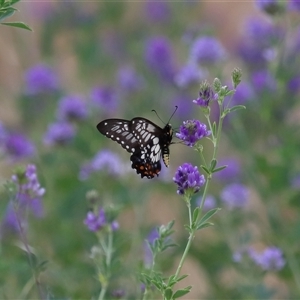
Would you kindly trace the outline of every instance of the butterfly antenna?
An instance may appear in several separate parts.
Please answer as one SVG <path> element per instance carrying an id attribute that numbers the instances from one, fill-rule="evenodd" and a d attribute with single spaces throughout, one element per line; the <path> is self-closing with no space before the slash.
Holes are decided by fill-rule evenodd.
<path id="1" fill-rule="evenodd" d="M 160 121 L 165 124 L 165 122 L 161 119 L 156 111 L 157 110 L 152 109 L 152 112 L 154 112 Z"/>
<path id="2" fill-rule="evenodd" d="M 175 109 L 168 121 L 168 125 L 170 121 L 176 112 L 178 108 L 177 104 L 175 107 Z"/>

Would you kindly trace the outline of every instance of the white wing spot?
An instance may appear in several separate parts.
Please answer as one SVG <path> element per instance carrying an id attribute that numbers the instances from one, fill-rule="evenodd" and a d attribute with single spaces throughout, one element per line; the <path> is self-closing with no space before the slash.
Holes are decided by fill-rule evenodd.
<path id="1" fill-rule="evenodd" d="M 156 136 L 153 140 L 154 145 L 155 144 L 158 144 L 159 142 L 159 138 L 157 137 Z"/>

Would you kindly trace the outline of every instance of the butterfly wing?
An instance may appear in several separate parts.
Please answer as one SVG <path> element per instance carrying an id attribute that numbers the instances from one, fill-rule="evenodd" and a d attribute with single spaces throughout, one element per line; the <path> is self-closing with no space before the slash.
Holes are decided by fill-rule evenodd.
<path id="1" fill-rule="evenodd" d="M 144 118 L 135 118 L 130 121 L 122 119 L 108 119 L 101 122 L 97 125 L 97 129 L 104 135 L 120 144 L 123 148 L 132 154 L 130 158 L 132 164 L 132 168 L 143 177 L 152 178 L 159 175 L 161 168 L 160 160 L 163 152 L 164 163 L 168 166 L 168 159 L 165 157 L 169 155 L 169 149 L 168 147 L 172 138 L 172 134 L 171 127 L 168 125 L 163 129 L 148 120 Z"/>

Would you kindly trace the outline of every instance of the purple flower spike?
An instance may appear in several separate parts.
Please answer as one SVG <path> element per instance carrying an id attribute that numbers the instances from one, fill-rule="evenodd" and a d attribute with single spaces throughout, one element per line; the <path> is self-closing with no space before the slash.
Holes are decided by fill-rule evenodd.
<path id="1" fill-rule="evenodd" d="M 213 37 L 205 36 L 197 39 L 196 39 L 192 45 L 191 49 L 190 54 L 192 61 L 194 61 L 200 63 L 208 63 L 210 64 L 219 62 L 225 58 L 225 50 L 224 48 L 218 40 Z"/>
<path id="2" fill-rule="evenodd" d="M 91 92 L 91 98 L 93 103 L 102 110 L 109 112 L 114 112 L 117 108 L 119 100 L 117 94 L 113 88 L 105 86 L 98 86 L 100 87 L 95 87 Z"/>
<path id="3" fill-rule="evenodd" d="M 49 125 L 46 133 L 44 137 L 44 143 L 47 145 L 64 145 L 71 141 L 74 137 L 75 135 L 75 131 L 74 127 L 70 124 L 65 122 L 57 122 L 59 123 L 54 123 Z"/>
<path id="4" fill-rule="evenodd" d="M 216 95 L 208 82 L 205 81 L 201 83 L 199 91 L 199 97 L 195 100 L 192 102 L 202 107 L 208 107 L 210 102 L 211 101 L 217 99 L 217 93 Z"/>
<path id="5" fill-rule="evenodd" d="M 85 220 L 84 223 L 88 228 L 89 230 L 94 232 L 99 230 L 105 226 L 106 224 L 106 217 L 103 208 L 100 208 L 97 214 L 96 214 L 93 212 L 88 212 Z"/>
<path id="6" fill-rule="evenodd" d="M 181 195 L 185 194 L 187 192 L 197 193 L 200 189 L 205 183 L 205 177 L 199 173 L 197 166 L 193 166 L 189 163 L 184 163 L 183 165 L 179 166 L 178 170 L 176 171 L 175 176 L 173 180 L 178 186 L 177 193 Z"/>
<path id="7" fill-rule="evenodd" d="M 282 251 L 279 248 L 275 247 L 268 247 L 261 253 L 259 253 L 254 250 L 252 250 L 251 255 L 251 257 L 255 263 L 259 266 L 264 270 L 269 270 L 276 271 L 280 270 L 284 267 L 285 263 L 285 260 L 284 260 Z"/>
<path id="8" fill-rule="evenodd" d="M 84 120 L 87 116 L 88 112 L 87 109 L 86 104 L 83 99 L 79 96 L 75 95 L 71 95 L 62 98 L 59 103 L 57 113 L 57 118 L 62 121 L 79 120 Z"/>
<path id="9" fill-rule="evenodd" d="M 58 89 L 58 81 L 57 76 L 54 72 L 49 66 L 43 64 L 39 64 L 35 66 L 34 66 L 27 70 L 25 74 L 25 81 L 27 93 L 33 95 L 50 92 L 54 91 Z"/>
<path id="10" fill-rule="evenodd" d="M 141 89 L 145 86 L 145 83 L 143 77 L 138 74 L 137 73 L 135 69 L 129 66 L 126 66 L 119 69 L 117 76 L 118 83 L 121 88 L 126 91 L 131 92 L 137 91 Z"/>
<path id="11" fill-rule="evenodd" d="M 198 120 L 189 120 L 182 123 L 184 124 L 180 126 L 179 133 L 176 133 L 176 137 L 182 140 L 186 145 L 191 147 L 195 145 L 197 141 L 198 141 L 203 138 L 210 135 L 211 133 L 207 128 L 205 124 L 202 123 Z"/>

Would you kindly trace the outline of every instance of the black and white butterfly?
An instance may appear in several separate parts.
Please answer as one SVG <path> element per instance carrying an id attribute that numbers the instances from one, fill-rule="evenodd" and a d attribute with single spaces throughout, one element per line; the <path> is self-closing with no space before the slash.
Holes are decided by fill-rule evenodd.
<path id="1" fill-rule="evenodd" d="M 137 174 L 140 174 L 142 178 L 146 177 L 149 179 L 159 175 L 161 168 L 160 158 L 168 168 L 169 164 L 169 146 L 171 143 L 173 134 L 172 127 L 169 123 L 163 128 L 161 128 L 149 120 L 141 117 L 136 117 L 131 120 L 117 119 L 107 119 L 102 121 L 97 125 L 97 129 L 104 135 L 109 138 L 118 143 L 131 154 L 130 159 L 132 163 L 132 168 L 136 170 Z"/>

